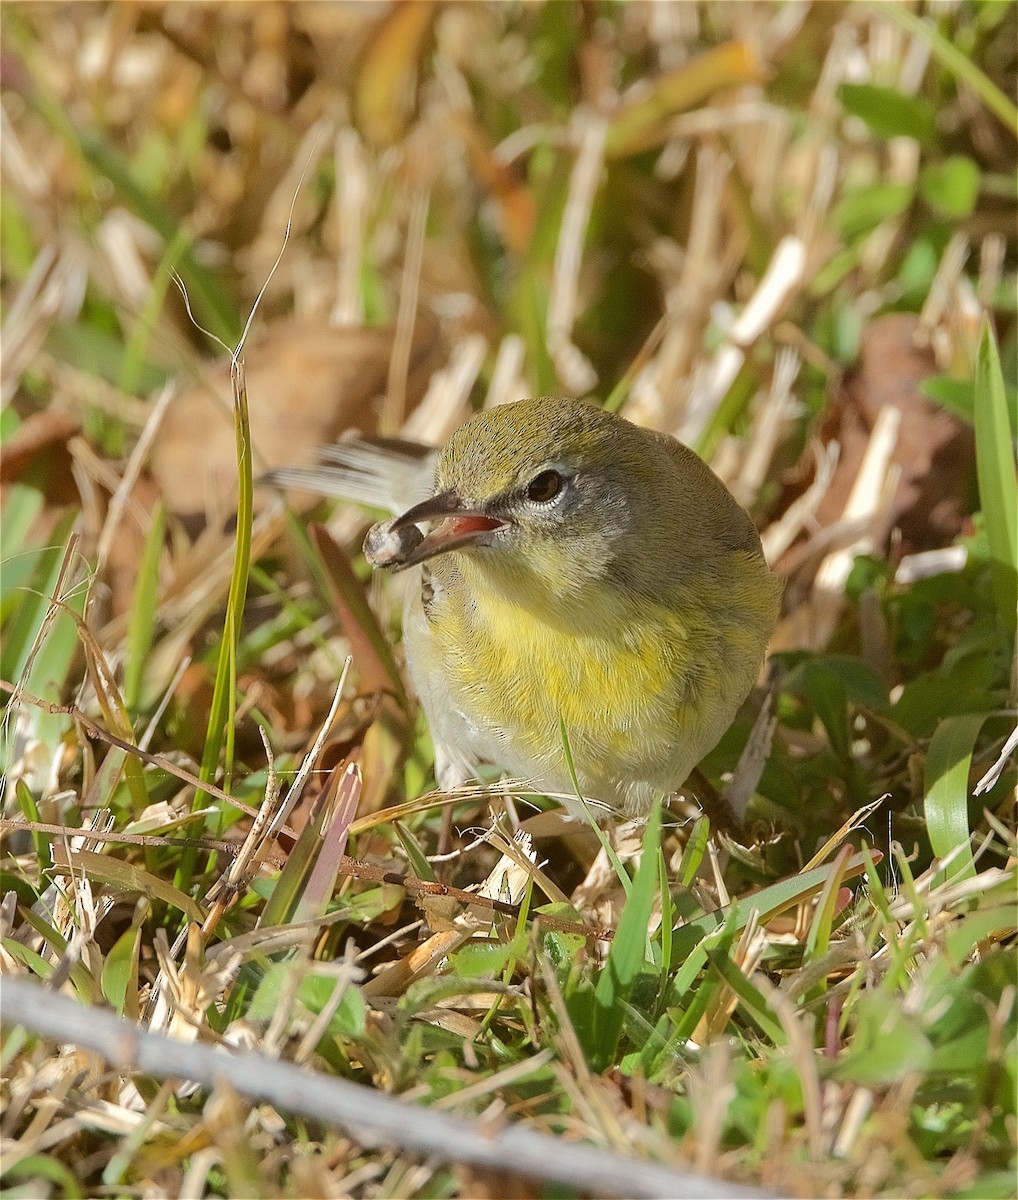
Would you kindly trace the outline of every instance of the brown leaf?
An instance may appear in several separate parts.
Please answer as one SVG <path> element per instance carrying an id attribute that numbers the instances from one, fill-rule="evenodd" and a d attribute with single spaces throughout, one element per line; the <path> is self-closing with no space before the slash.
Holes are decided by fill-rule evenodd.
<path id="1" fill-rule="evenodd" d="M 968 492 L 974 468 L 974 436 L 970 426 L 920 393 L 919 384 L 936 372 L 934 357 L 925 340 L 918 316 L 899 312 L 878 318 L 863 333 L 858 363 L 846 377 L 827 414 L 819 435 L 825 444 L 837 440 L 842 451 L 830 485 L 819 505 L 815 517 L 820 528 L 827 528 L 840 520 L 857 475 L 878 413 L 886 406 L 895 406 L 901 411 L 901 424 L 892 462 L 901 470 L 884 532 L 876 549 L 888 549 L 893 530 L 901 534 L 895 553 L 905 554 L 949 545 L 965 527 L 970 509 Z M 796 557 L 795 547 L 786 555 L 785 566 Z M 781 507 L 793 497 L 788 493 Z"/>
<path id="2" fill-rule="evenodd" d="M 0 481 L 5 485 L 22 479 L 42 490 L 50 504 L 60 505 L 79 501 L 78 491 L 71 474 L 71 456 L 67 448 L 69 439 L 80 432 L 80 423 L 70 416 L 50 410 L 29 414 L 5 443 L 0 463 Z"/>
<path id="3" fill-rule="evenodd" d="M 352 426 L 369 435 L 377 428 L 378 410 L 374 402 L 385 390 L 394 335 L 391 329 L 333 327 L 323 320 L 294 318 L 277 322 L 249 344 L 245 359 L 256 475 L 275 467 L 311 461 L 316 447 L 334 440 L 341 431 Z M 172 401 L 151 457 L 151 470 L 161 489 L 168 509 L 180 517 L 199 518 L 228 511 L 234 499 L 237 469 L 229 365 L 226 361 L 209 368 L 203 381 Z M 435 331 L 419 322 L 413 345 L 408 386 L 408 403 L 417 404 L 439 359 Z"/>
<path id="4" fill-rule="evenodd" d="M 110 612 L 112 616 L 121 616 L 130 610 L 138 578 L 138 571 L 144 550 L 147 533 L 131 515 L 119 522 L 116 535 L 109 546 L 106 557 L 102 564 L 103 577 L 109 588 Z M 152 512 L 158 498 L 157 488 L 151 478 L 143 474 L 135 482 L 131 492 L 132 508 L 148 513 Z"/>
<path id="5" fill-rule="evenodd" d="M 529 1176 L 507 1170 L 486 1169 L 463 1165 L 458 1165 L 455 1173 L 460 1182 L 459 1194 L 470 1197 L 474 1200 L 503 1200 L 507 1197 L 512 1197 L 516 1200 L 537 1200 L 547 1192 L 540 1182 Z"/>
<path id="6" fill-rule="evenodd" d="M 901 530 L 903 554 L 949 545 L 964 527 L 968 511 L 967 492 L 974 468 L 974 436 L 971 426 L 920 393 L 919 385 L 936 371 L 932 350 L 924 343 L 919 319 L 911 314 L 890 314 L 875 321 L 863 334 L 859 364 L 846 381 L 845 434 L 851 429 L 854 447 L 864 446 L 876 415 L 886 405 L 897 405 L 903 418 L 893 459 L 902 470 L 885 537 L 896 527 Z"/>

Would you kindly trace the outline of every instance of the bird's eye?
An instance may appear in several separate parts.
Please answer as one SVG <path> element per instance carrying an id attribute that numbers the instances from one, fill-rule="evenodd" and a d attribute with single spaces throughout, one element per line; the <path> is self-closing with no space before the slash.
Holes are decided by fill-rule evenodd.
<path id="1" fill-rule="evenodd" d="M 559 494 L 563 487 L 565 482 L 561 474 L 557 470 L 550 469 L 541 472 L 531 480 L 526 489 L 527 498 L 531 501 L 538 503 L 549 503 Z"/>

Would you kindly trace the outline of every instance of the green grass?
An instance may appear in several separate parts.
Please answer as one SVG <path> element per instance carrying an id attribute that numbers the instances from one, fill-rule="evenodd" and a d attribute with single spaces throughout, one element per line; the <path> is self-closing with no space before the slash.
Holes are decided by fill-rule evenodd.
<path id="1" fill-rule="evenodd" d="M 896 5 L 815 5 L 796 15 L 770 4 L 582 7 L 558 4 L 286 10 L 276 30 L 240 10 L 4 7 L 6 168 L 1 232 L 5 375 L 0 647 L 4 692 L 0 963 L 14 974 L 173 1038 L 242 1047 L 494 1128 L 521 1127 L 787 1195 L 1014 1196 L 1016 968 L 1015 702 L 1015 269 L 1014 6 L 982 3 L 917 15 Z M 557 390 L 587 372 L 595 400 L 695 442 L 753 513 L 788 582 L 772 663 L 776 730 L 739 832 L 713 827 L 692 802 L 722 795 L 749 738 L 760 699 L 751 700 L 680 799 L 653 810 L 639 846 L 621 838 L 585 912 L 567 902 L 600 847 L 589 828 L 508 848 L 516 822 L 554 803 L 496 790 L 435 797 L 431 737 L 403 680 L 397 589 L 371 578 L 357 547 L 368 515 L 326 527 L 264 507 L 259 422 L 282 397 L 364 427 L 388 383 L 352 340 L 333 350 L 332 305 L 378 324 L 399 312 L 407 228 L 428 188 L 417 326 L 432 359 L 406 382 L 412 401 L 431 383 L 431 434 L 486 400 Z M 9 1195 L 267 1195 L 448 1196 L 579 1193 L 550 1163 L 538 1183 L 401 1150 L 397 1125 L 385 1143 L 224 1086 L 209 1092 L 115 1063 L 97 1085 L 80 1055 L 5 1020 L 2 1184 Z M 273 264 L 302 172 L 289 245 L 246 345 L 247 389 L 236 388 L 234 520 L 197 529 L 145 471 L 123 506 L 109 502 L 164 381 L 202 378 L 207 346 L 168 280 L 179 270 L 197 321 L 235 339 Z M 864 501 L 898 477 L 898 534 L 867 541 L 839 525 L 878 408 L 902 404 L 905 450 Z M 568 278 L 561 249 L 577 213 L 571 137 L 607 95 L 606 149 Z M 783 239 L 801 236 L 807 266 L 748 341 L 731 336 Z M 154 445 L 175 444 L 202 510 L 213 428 L 165 421 Z M 278 332 L 291 312 L 318 323 L 323 362 L 294 359 Z M 464 395 L 435 375 L 480 330 L 488 348 Z M 816 446 L 842 442 L 825 507 L 797 517 L 818 469 Z M 849 545 L 832 597 L 817 589 L 820 561 Z M 547 337 L 554 302 L 567 345 Z M 501 842 L 477 840 L 495 812 Z"/>

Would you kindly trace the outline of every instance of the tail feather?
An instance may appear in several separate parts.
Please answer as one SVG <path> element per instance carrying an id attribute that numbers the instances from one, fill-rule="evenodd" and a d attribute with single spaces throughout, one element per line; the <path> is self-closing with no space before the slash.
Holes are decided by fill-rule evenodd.
<path id="1" fill-rule="evenodd" d="M 432 488 L 435 452 L 432 448 L 400 439 L 367 439 L 351 438 L 319 449 L 319 464 L 311 466 L 278 468 L 263 475 L 259 481 L 275 487 L 300 489 L 321 495 L 349 500 L 389 511 L 394 515 L 398 515 L 427 496 Z"/>

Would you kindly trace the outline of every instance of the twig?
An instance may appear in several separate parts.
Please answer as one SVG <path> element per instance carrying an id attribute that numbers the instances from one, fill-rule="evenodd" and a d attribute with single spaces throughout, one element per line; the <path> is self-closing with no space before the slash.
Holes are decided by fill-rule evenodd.
<path id="1" fill-rule="evenodd" d="M 390 361 L 386 392 L 382 414 L 382 432 L 392 436 L 400 430 L 405 417 L 406 393 L 414 330 L 417 314 L 420 277 L 427 218 L 430 202 L 430 185 L 418 189 L 411 205 L 407 235 L 394 342 Z"/>
<path id="2" fill-rule="evenodd" d="M 990 790 L 996 783 L 1000 777 L 1008 760 L 1018 747 L 1018 727 L 1017 725 L 1008 738 L 996 761 L 975 786 L 973 795 L 978 796 Z"/>
<path id="3" fill-rule="evenodd" d="M 176 392 L 174 385 L 169 382 L 162 390 L 152 406 L 150 417 L 132 451 L 117 487 L 110 500 L 106 518 L 97 544 L 96 561 L 100 564 L 106 564 L 120 521 L 127 506 L 131 500 L 136 482 L 170 403 Z"/>
<path id="4" fill-rule="evenodd" d="M 806 248 L 799 238 L 787 235 L 778 243 L 771 260 L 754 293 L 732 326 L 727 341 L 716 352 L 687 408 L 676 436 L 688 444 L 696 444 L 721 401 L 728 391 L 745 361 L 747 350 L 771 323 L 802 282 L 806 264 Z"/>
<path id="5" fill-rule="evenodd" d="M 189 1043 L 140 1030 L 138 1026 L 21 979 L 7 978 L 3 990 L 3 1015 L 8 1024 L 19 1024 L 56 1042 L 76 1044 L 99 1054 L 120 1069 L 163 1078 L 188 1079 L 210 1089 L 224 1083 L 250 1101 L 259 1101 L 346 1129 L 364 1146 L 390 1145 L 404 1151 L 497 1170 L 509 1170 L 600 1195 L 655 1196 L 708 1200 L 764 1197 L 767 1193 L 510 1125 L 498 1131 L 463 1118 L 416 1106 L 343 1079 L 329 1077 L 250 1051 L 234 1054 L 201 1043 Z"/>
<path id="6" fill-rule="evenodd" d="M 339 225 L 338 236 L 336 298 L 331 315 L 331 324 L 336 327 L 362 325 L 364 321 L 363 302 L 361 294 L 361 271 L 365 253 L 364 244 L 371 185 L 367 160 L 359 134 L 351 127 L 345 127 L 337 133 L 334 145 L 335 176 L 337 181 L 335 207 Z"/>
<path id="7" fill-rule="evenodd" d="M 577 114 L 575 123 L 578 151 L 573 167 L 556 249 L 548 306 L 546 333 L 548 350 L 554 362 L 559 379 L 570 392 L 580 396 L 591 390 L 598 380 L 594 368 L 572 341 L 572 333 L 576 315 L 583 246 L 589 223 L 593 204 L 603 168 L 607 121 L 599 114 L 582 111 Z"/>
<path id="8" fill-rule="evenodd" d="M 521 910 L 518 904 L 468 891 L 444 883 L 421 880 L 343 854 L 338 861 L 342 873 L 356 879 L 399 887 L 413 897 L 442 897 L 476 908 L 484 908 L 507 916 L 519 918 Z M 178 845 L 210 850 L 237 858 L 243 848 L 219 840 L 199 837 L 189 838 L 174 838 L 106 831 L 102 835 L 104 841 L 112 843 L 162 847 Z M 608 927 L 590 926 L 541 913 L 535 913 L 532 919 L 546 929 L 579 935 L 598 941 L 611 941 L 615 931 Z M 20 831 L 65 836 L 85 836 L 93 831 L 40 822 L 0 818 L 0 833 Z M 210 889 L 205 902 L 215 901 L 226 886 L 234 893 L 235 887 L 226 876 L 218 891 Z M 202 814 L 200 810 L 188 815 L 192 818 Z"/>
<path id="9" fill-rule="evenodd" d="M 447 897 L 470 906 L 488 909 L 509 916 L 519 918 L 520 905 L 502 899 L 489 897 L 477 892 L 469 892 L 445 883 L 421 880 L 343 855 L 340 861 L 340 868 L 343 873 L 362 880 L 401 887 L 410 895 L 416 897 Z M 542 913 L 534 913 L 533 920 L 544 928 L 579 935 L 599 941 L 608 941 L 614 937 L 614 930 L 607 927 L 586 926 L 578 922 L 568 921 Z"/>
<path id="10" fill-rule="evenodd" d="M 12 695 L 15 703 L 27 703 L 53 714 L 65 714 L 70 716 L 90 734 L 111 745 L 119 748 L 149 764 L 163 770 L 190 785 L 200 789 L 215 798 L 225 802 L 253 817 L 258 816 L 258 810 L 221 789 L 211 782 L 202 782 L 195 774 L 177 765 L 163 756 L 152 754 L 140 749 L 137 745 L 122 739 L 111 733 L 90 718 L 78 706 L 52 703 L 20 690 L 8 681 L 0 679 L 0 692 L 6 692 Z M 282 831 L 295 838 L 298 834 L 286 826 Z"/>
<path id="11" fill-rule="evenodd" d="M 102 835 L 103 841 L 120 844 L 160 847 L 175 846 L 191 846 L 234 857 L 238 850 L 237 846 L 222 840 L 202 837 L 177 838 L 154 835 L 132 834 L 107 830 Z M 84 828 L 77 828 L 56 824 L 15 819 L 0 818 L 0 834 L 22 831 L 33 833 L 44 833 L 62 837 L 88 836 L 95 831 Z M 215 810 L 209 809 L 187 814 L 189 819 L 204 815 Z"/>
<path id="12" fill-rule="evenodd" d="M 828 555 L 821 564 L 816 575 L 810 604 L 803 607 L 798 615 L 809 624 L 809 632 L 800 644 L 820 650 L 827 646 L 845 602 L 844 589 L 856 555 L 871 552 L 886 516 L 898 469 L 893 462 L 901 421 L 901 409 L 889 404 L 880 410 L 842 515 L 847 524 L 863 522 L 862 532 L 854 542 Z"/>

